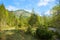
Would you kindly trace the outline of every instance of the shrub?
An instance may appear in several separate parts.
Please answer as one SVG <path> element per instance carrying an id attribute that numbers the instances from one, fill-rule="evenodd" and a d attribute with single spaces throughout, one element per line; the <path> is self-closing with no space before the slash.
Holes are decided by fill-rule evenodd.
<path id="1" fill-rule="evenodd" d="M 31 27 L 28 27 L 26 33 L 27 34 L 32 34 L 32 32 Z"/>
<path id="2" fill-rule="evenodd" d="M 41 27 L 37 28 L 35 35 L 36 38 L 40 40 L 40 39 L 43 40 L 48 40 L 52 39 L 53 35 L 53 32 L 48 30 L 45 28 L 39 28 Z"/>

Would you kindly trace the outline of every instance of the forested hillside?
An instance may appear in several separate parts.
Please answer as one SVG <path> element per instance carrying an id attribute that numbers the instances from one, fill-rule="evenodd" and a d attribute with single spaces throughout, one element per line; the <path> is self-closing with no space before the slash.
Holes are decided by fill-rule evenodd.
<path id="1" fill-rule="evenodd" d="M 27 11 L 23 9 L 23 10 L 10 11 L 5 8 L 4 4 L 0 4 L 0 40 L 60 40 L 60 5 L 59 4 L 55 6 L 51 9 L 51 14 L 49 16 L 45 15 L 41 16 L 39 14 L 34 11 L 34 10 L 33 8 L 31 12 L 29 12 Z"/>

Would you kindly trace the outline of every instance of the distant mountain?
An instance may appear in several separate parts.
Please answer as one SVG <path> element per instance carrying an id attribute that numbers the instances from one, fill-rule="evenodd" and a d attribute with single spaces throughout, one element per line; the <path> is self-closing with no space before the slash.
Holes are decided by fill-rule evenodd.
<path id="1" fill-rule="evenodd" d="M 25 17 L 27 17 L 28 15 L 28 18 L 31 14 L 32 13 L 25 10 L 17 10 L 13 12 L 15 13 L 15 15 L 19 17 L 21 15 Z"/>

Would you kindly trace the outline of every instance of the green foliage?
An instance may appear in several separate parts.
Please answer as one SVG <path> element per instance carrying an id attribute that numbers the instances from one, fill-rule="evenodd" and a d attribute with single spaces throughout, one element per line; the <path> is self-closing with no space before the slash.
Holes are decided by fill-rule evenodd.
<path id="1" fill-rule="evenodd" d="M 60 5 L 55 5 L 57 6 L 54 6 L 52 10 L 53 10 L 52 13 L 53 13 L 52 17 L 52 21 L 51 22 L 52 26 L 56 27 L 58 33 L 60 33 L 59 31 L 60 29 Z"/>
<path id="2" fill-rule="evenodd" d="M 54 6 L 53 9 L 51 10 L 52 11 L 52 16 L 50 16 L 48 17 L 44 15 L 44 16 L 40 16 L 34 12 L 34 10 L 32 10 L 32 12 L 30 13 L 31 16 L 28 17 L 27 16 L 24 16 L 26 12 L 26 14 L 30 12 L 25 11 L 21 13 L 18 17 L 16 16 L 17 14 L 15 16 L 14 11 L 9 11 L 5 9 L 4 5 L 2 4 L 0 5 L 0 27 L 3 27 L 3 28 L 6 27 L 7 24 L 7 27 L 14 27 L 16 32 L 14 32 L 14 35 L 11 35 L 12 37 L 14 37 L 14 40 L 15 40 L 15 38 L 16 38 L 16 40 L 17 40 L 17 38 L 19 38 L 18 40 L 20 40 L 20 38 L 19 37 L 21 37 L 21 35 L 24 35 L 22 34 L 23 32 L 20 31 L 21 30 L 20 28 L 22 28 L 22 27 L 26 27 L 26 29 L 25 30 L 28 30 L 26 31 L 26 34 L 30 35 L 32 37 L 31 35 L 34 35 L 34 37 L 36 37 L 38 40 L 52 40 L 53 37 L 54 36 L 53 32 L 48 29 L 49 26 L 54 27 L 55 26 L 58 29 L 58 32 L 60 30 L 60 5 Z M 35 30 L 34 30 L 35 34 L 34 33 L 32 34 L 33 31 L 31 30 L 35 28 Z M 18 34 L 19 36 L 15 35 Z M 3 25 L 6 25 L 3 27 Z M 59 34 L 59 37 L 60 37 L 60 34 Z M 8 37 L 8 39 L 10 38 Z M 21 34 L 20 33 L 21 32 Z M 18 37 L 16 38 L 16 37 Z M 23 10 L 22 10 L 23 11 Z M 21 11 L 20 11 L 21 12 Z M 24 14 L 24 15 L 23 15 Z M 2 25 L 2 26 L 1 26 Z M 2 29 L 2 28 L 1 28 Z M 37 28 L 37 29 L 36 29 Z M 24 33 L 25 34 L 25 33 Z M 15 36 L 15 37 L 14 36 Z"/>
<path id="3" fill-rule="evenodd" d="M 53 32 L 49 30 L 45 29 L 47 28 L 42 28 L 41 27 L 37 28 L 37 29 L 35 34 L 36 38 L 43 40 L 51 40 L 53 37 Z"/>
<path id="4" fill-rule="evenodd" d="M 26 34 L 32 34 L 32 31 L 30 25 L 27 29 Z"/>
<path id="5" fill-rule="evenodd" d="M 28 22 L 29 25 L 34 26 L 36 27 L 39 23 L 40 25 L 40 16 L 39 16 L 36 14 L 35 13 L 32 9 L 32 13 L 30 18 Z"/>
<path id="6" fill-rule="evenodd" d="M 1 4 L 0 7 L 0 20 L 2 20 L 6 19 L 7 14 L 5 8 L 3 4 Z"/>

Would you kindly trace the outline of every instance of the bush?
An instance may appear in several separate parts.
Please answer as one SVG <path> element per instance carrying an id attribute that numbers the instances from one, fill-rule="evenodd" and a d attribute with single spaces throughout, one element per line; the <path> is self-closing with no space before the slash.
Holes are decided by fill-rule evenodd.
<path id="1" fill-rule="evenodd" d="M 57 38 L 58 39 L 60 39 L 60 33 L 56 32 Z"/>
<path id="2" fill-rule="evenodd" d="M 39 28 L 41 27 L 37 28 L 35 35 L 36 38 L 40 40 L 40 39 L 43 40 L 48 40 L 52 39 L 53 35 L 53 32 L 48 30 L 45 28 Z"/>
<path id="3" fill-rule="evenodd" d="M 26 33 L 27 34 L 32 34 L 32 32 L 31 27 L 28 27 Z"/>

